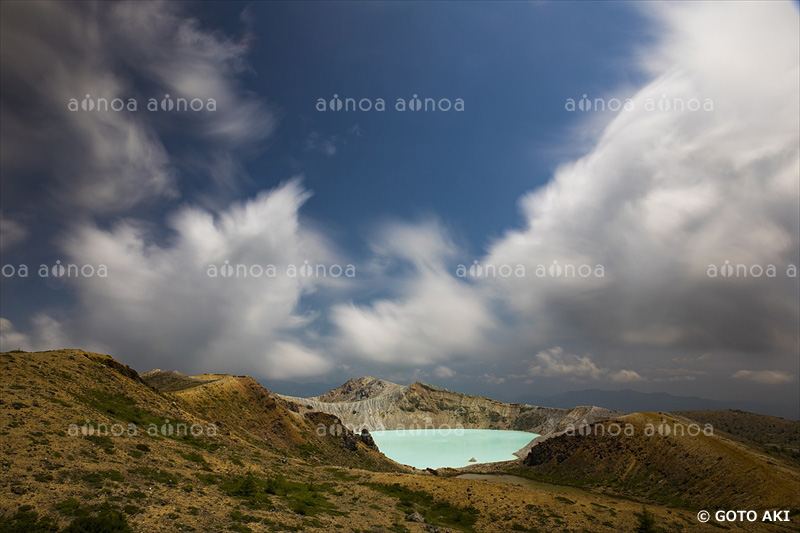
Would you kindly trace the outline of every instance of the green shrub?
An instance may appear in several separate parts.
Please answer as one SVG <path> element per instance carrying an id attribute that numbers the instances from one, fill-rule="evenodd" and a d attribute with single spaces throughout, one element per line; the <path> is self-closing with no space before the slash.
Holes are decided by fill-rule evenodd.
<path id="1" fill-rule="evenodd" d="M 10 517 L 0 517 L 0 533 L 52 533 L 58 530 L 56 523 L 49 517 L 39 517 L 38 513 L 29 505 L 23 505 L 18 508 L 17 512 Z"/>
<path id="2" fill-rule="evenodd" d="M 101 488 L 106 480 L 121 482 L 125 480 L 120 472 L 112 470 L 101 470 L 103 471 L 90 472 L 82 475 L 81 479 L 93 488 Z"/>
<path id="3" fill-rule="evenodd" d="M 128 515 L 132 515 L 137 514 L 142 511 L 142 508 L 132 504 L 126 504 L 123 508 L 123 512 Z"/>
<path id="4" fill-rule="evenodd" d="M 88 514 L 85 510 L 81 509 L 79 501 L 76 498 L 72 497 L 56 504 L 55 509 L 59 511 L 61 514 L 69 516 L 78 516 L 84 514 Z"/>
<path id="5" fill-rule="evenodd" d="M 103 449 L 106 454 L 114 454 L 114 445 L 112 441 L 111 437 L 102 435 L 88 435 L 83 438 L 89 441 Z"/>
<path id="6" fill-rule="evenodd" d="M 127 470 L 129 473 L 139 475 L 146 479 L 154 482 L 173 486 L 177 484 L 177 479 L 176 475 L 164 469 L 159 469 L 141 466 Z"/>
<path id="7" fill-rule="evenodd" d="M 64 529 L 62 533 L 133 533 L 125 515 L 106 504 L 102 506 L 98 514 L 93 516 L 83 516 L 76 518 Z"/>
<path id="8" fill-rule="evenodd" d="M 143 492 L 138 490 L 134 490 L 126 494 L 129 499 L 140 501 L 146 499 L 147 495 Z"/>
<path id="9" fill-rule="evenodd" d="M 635 513 L 638 519 L 638 523 L 635 532 L 638 533 L 657 533 L 662 531 L 661 529 L 656 527 L 653 514 L 643 507 L 641 513 Z"/>
<path id="10" fill-rule="evenodd" d="M 205 458 L 200 454 L 196 452 L 180 452 L 180 455 L 185 459 L 192 462 L 199 463 L 206 463 Z"/>
<path id="11" fill-rule="evenodd" d="M 249 472 L 243 476 L 229 478 L 220 485 L 221 489 L 227 494 L 245 500 L 246 505 L 252 509 L 270 509 L 275 508 L 271 501 L 271 496 L 277 496 L 287 500 L 288 507 L 298 514 L 303 515 L 311 515 L 319 513 L 324 513 L 334 515 L 344 515 L 345 513 L 339 511 L 321 494 L 321 490 L 328 490 L 327 486 L 290 481 L 277 474 L 266 479 L 259 478 L 253 472 Z"/>
<path id="12" fill-rule="evenodd" d="M 88 390 L 85 395 L 76 395 L 79 400 L 88 405 L 104 413 L 124 422 L 136 424 L 138 427 L 146 426 L 152 423 L 160 427 L 163 421 L 152 413 L 136 406 L 135 400 L 123 394 L 111 393 L 100 390 Z"/>

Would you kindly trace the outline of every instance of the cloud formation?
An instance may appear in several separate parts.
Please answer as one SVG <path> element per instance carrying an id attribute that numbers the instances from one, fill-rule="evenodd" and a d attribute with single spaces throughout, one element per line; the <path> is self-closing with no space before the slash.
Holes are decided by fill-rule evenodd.
<path id="1" fill-rule="evenodd" d="M 528 371 L 528 377 L 563 378 L 571 380 L 582 381 L 607 379 L 615 383 L 624 383 L 644 380 L 636 371 L 626 369 L 615 371 L 598 367 L 588 355 L 582 356 L 566 353 L 562 347 L 557 346 L 552 348 L 538 352 L 534 357 Z"/>
<path id="2" fill-rule="evenodd" d="M 519 202 L 523 223 L 490 242 L 479 264 L 510 267 L 514 276 L 474 277 L 457 275 L 455 264 L 472 262 L 440 221 L 390 222 L 377 228 L 364 261 L 342 258 L 327 238 L 299 213 L 309 194 L 297 180 L 236 204 L 202 190 L 169 214 L 166 228 L 130 213 L 135 206 L 180 198 L 182 171 L 205 173 L 213 186 L 234 190 L 246 176 L 238 148 L 269 136 L 277 123 L 266 102 L 240 89 L 250 37 L 232 39 L 204 29 L 177 4 L 120 2 L 71 4 L 30 2 L 4 5 L 2 24 L 2 158 L 4 190 L 15 194 L 30 177 L 49 176 L 38 188 L 48 192 L 57 217 L 70 213 L 57 246 L 72 262 L 108 265 L 109 278 L 69 280 L 78 302 L 72 310 L 39 312 L 31 320 L 31 332 L 20 332 L 7 320 L 0 321 L 2 348 L 80 346 L 135 359 L 138 365 L 229 370 L 276 378 L 323 375 L 337 365 L 371 364 L 392 370 L 424 367 L 441 380 L 463 376 L 461 362 L 498 364 L 478 379 L 496 385 L 521 378 L 619 382 L 695 380 L 707 374 L 690 362 L 712 364 L 689 354 L 714 352 L 714 362 L 766 353 L 771 370 L 740 370 L 731 377 L 763 384 L 792 384 L 800 342 L 798 278 L 786 275 L 786 266 L 800 262 L 799 127 L 800 53 L 796 47 L 799 17 L 791 3 L 662 3 L 643 6 L 661 32 L 654 45 L 641 51 L 641 67 L 651 78 L 596 137 L 587 154 L 558 167 L 548 184 L 525 195 Z M 165 114 L 72 112 L 66 107 L 70 98 L 168 95 L 214 99 L 223 112 L 176 118 Z M 309 263 L 359 263 L 358 287 L 343 279 L 287 277 L 209 277 L 208 265 L 300 265 Z M 720 268 L 727 263 L 776 267 L 777 277 L 709 276 L 709 264 Z M 4 251 L 24 239 L 30 230 L 4 206 L 0 243 Z M 198 157 L 178 158 L 164 142 L 176 125 L 189 132 Z M 312 133 L 307 137 L 306 151 L 334 155 L 347 139 Z M 590 276 L 534 275 L 540 267 L 588 266 Z M 305 300 L 325 289 L 337 295 L 304 307 Z M 693 100 L 713 103 L 693 111 L 674 109 Z M 502 365 L 528 365 L 516 375 Z M 48 146 L 48 158 L 40 158 L 39 146 Z M 644 359 L 666 355 L 663 364 Z M 587 130 L 597 123 L 586 114 Z"/>
<path id="3" fill-rule="evenodd" d="M 751 370 L 739 370 L 731 376 L 735 379 L 742 379 L 751 381 L 762 384 L 773 385 L 796 382 L 796 377 L 793 375 L 786 372 L 779 371 L 759 370 L 755 371 Z"/>
<path id="4" fill-rule="evenodd" d="M 6 250 L 25 240 L 28 235 L 28 231 L 22 223 L 16 220 L 4 216 L 0 209 L 0 251 Z"/>
<path id="5" fill-rule="evenodd" d="M 36 179 L 39 191 L 46 191 L 49 207 L 57 212 L 115 214 L 152 199 L 175 198 L 179 193 L 180 162 L 167 152 L 163 139 L 176 124 L 186 126 L 198 139 L 215 143 L 214 157 L 220 157 L 220 145 L 231 147 L 263 138 L 274 129 L 276 119 L 263 102 L 243 94 L 236 81 L 245 68 L 246 41 L 234 41 L 202 28 L 196 19 L 183 15 L 179 4 L 164 2 L 22 2 L 5 5 L 0 23 L 3 99 L 0 131 L 4 187 L 21 201 L 25 184 Z M 146 105 L 150 97 L 160 101 L 166 96 L 216 100 L 217 112 L 148 112 Z M 84 111 L 80 106 L 87 97 L 91 100 L 136 99 L 137 111 Z M 80 104 L 77 110 L 68 109 L 72 98 Z"/>
<path id="6" fill-rule="evenodd" d="M 414 264 L 417 273 L 403 280 L 395 296 L 360 305 L 336 306 L 332 312 L 345 349 L 369 360 L 410 365 L 437 364 L 482 350 L 488 359 L 504 351 L 489 339 L 494 334 L 514 354 L 537 351 L 531 371 L 534 376 L 609 380 L 615 383 L 642 381 L 644 371 L 653 365 L 644 354 L 704 352 L 711 348 L 738 358 L 753 354 L 773 354 L 772 364 L 793 365 L 800 346 L 798 280 L 786 271 L 800 259 L 800 221 L 798 101 L 800 52 L 785 43 L 798 41 L 797 11 L 790 3 L 761 4 L 662 4 L 644 7 L 662 33 L 655 45 L 641 52 L 642 67 L 652 79 L 632 97 L 632 106 L 617 113 L 585 156 L 562 165 L 547 185 L 526 195 L 520 203 L 525 224 L 493 241 L 480 264 L 515 272 L 520 265 L 527 274 L 459 279 L 442 256 L 465 258 L 439 226 L 409 226 L 383 239 L 387 251 Z M 561 348 L 541 349 L 572 339 L 601 353 L 614 350 L 629 368 L 610 372 L 587 357 L 564 353 Z M 726 263 L 776 267 L 776 277 L 710 277 L 709 265 L 721 266 Z M 587 276 L 548 275 L 549 268 L 570 266 L 592 272 Z M 699 374 L 667 370 L 653 373 L 655 379 L 688 380 Z M 587 127 L 594 128 L 593 118 L 586 116 Z M 546 276 L 534 275 L 544 267 Z M 594 275 L 600 265 L 603 275 Z"/>
<path id="7" fill-rule="evenodd" d="M 687 349 L 711 347 L 742 351 L 792 353 L 798 352 L 798 279 L 786 276 L 786 266 L 797 263 L 799 254 L 798 175 L 800 168 L 798 117 L 798 49 L 784 45 L 798 38 L 797 12 L 789 3 L 764 4 L 663 4 L 648 9 L 664 28 L 658 46 L 641 54 L 654 78 L 632 98 L 633 109 L 621 111 L 604 130 L 590 153 L 559 168 L 548 185 L 525 196 L 521 205 L 526 224 L 494 242 L 484 262 L 497 265 L 525 265 L 530 273 L 536 263 L 603 264 L 604 278 L 535 280 L 510 277 L 489 280 L 521 317 L 520 323 L 535 326 L 531 338 L 540 339 L 576 332 L 595 345 Z M 777 277 L 769 279 L 708 277 L 709 265 L 721 265 L 725 262 L 777 266 Z M 713 102 L 713 111 L 674 111 L 674 104 L 692 100 Z M 672 102 L 669 111 L 658 108 L 660 101 Z"/>
<path id="8" fill-rule="evenodd" d="M 495 320 L 485 300 L 473 287 L 460 281 L 448 271 L 447 262 L 457 248 L 440 225 L 433 221 L 417 224 L 389 224 L 380 231 L 372 246 L 379 272 L 389 278 L 400 296 L 379 299 L 367 305 L 346 304 L 333 306 L 331 319 L 338 329 L 337 343 L 340 351 L 371 361 L 403 366 L 414 365 L 426 365 L 446 360 L 456 354 L 463 356 L 480 354 L 485 332 L 495 326 Z"/>
<path id="9" fill-rule="evenodd" d="M 69 279 L 80 299 L 72 318 L 52 317 L 68 333 L 71 344 L 136 359 L 138 365 L 156 367 L 168 362 L 170 366 L 249 372 L 263 377 L 280 378 L 322 374 L 331 368 L 331 362 L 304 342 L 303 328 L 315 317 L 298 313 L 299 298 L 322 288 L 334 290 L 347 282 L 343 275 L 304 275 L 302 267 L 339 264 L 338 256 L 323 236 L 301 222 L 297 212 L 310 195 L 296 180 L 216 214 L 199 208 L 185 208 L 171 218 L 169 239 L 160 243 L 147 225 L 128 220 L 106 230 L 87 223 L 62 244 L 71 262 L 107 266 L 108 276 Z M 4 324 L 4 345 L 21 339 L 9 324 Z M 40 324 L 52 330 L 54 324 Z"/>

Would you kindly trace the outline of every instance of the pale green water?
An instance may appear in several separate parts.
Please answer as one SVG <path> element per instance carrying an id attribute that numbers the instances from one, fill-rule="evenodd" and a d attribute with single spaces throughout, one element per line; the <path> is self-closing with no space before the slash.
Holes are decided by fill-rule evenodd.
<path id="1" fill-rule="evenodd" d="M 456 468 L 474 464 L 512 460 L 516 458 L 513 454 L 539 435 L 533 433 L 517 431 L 473 429 L 414 429 L 412 430 L 397 430 L 375 431 L 371 433 L 381 452 L 395 461 L 421 469 L 430 468 L 452 467 Z M 474 457 L 476 462 L 468 461 Z"/>

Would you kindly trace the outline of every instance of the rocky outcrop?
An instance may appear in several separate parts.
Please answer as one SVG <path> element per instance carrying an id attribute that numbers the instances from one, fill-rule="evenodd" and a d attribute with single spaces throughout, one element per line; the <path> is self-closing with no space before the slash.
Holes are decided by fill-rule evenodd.
<path id="1" fill-rule="evenodd" d="M 341 386 L 330 391 L 313 399 L 323 402 L 353 402 L 376 397 L 398 391 L 404 388 L 403 386 L 370 376 L 360 377 L 349 380 Z"/>
<path id="2" fill-rule="evenodd" d="M 361 441 L 368 447 L 373 449 L 377 449 L 377 445 L 375 443 L 373 438 L 368 429 L 362 427 L 361 434 Z"/>

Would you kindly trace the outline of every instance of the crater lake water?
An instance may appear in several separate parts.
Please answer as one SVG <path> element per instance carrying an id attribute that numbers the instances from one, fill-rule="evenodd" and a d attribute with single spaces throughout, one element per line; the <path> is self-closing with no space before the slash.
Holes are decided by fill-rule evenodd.
<path id="1" fill-rule="evenodd" d="M 539 435 L 528 432 L 505 430 L 467 429 L 413 429 L 373 431 L 372 436 L 378 447 L 386 456 L 399 463 L 413 466 L 419 469 L 449 467 L 457 468 L 473 464 L 512 460 L 517 457 L 513 454 Z M 470 462 L 470 458 L 475 458 L 476 462 Z"/>

